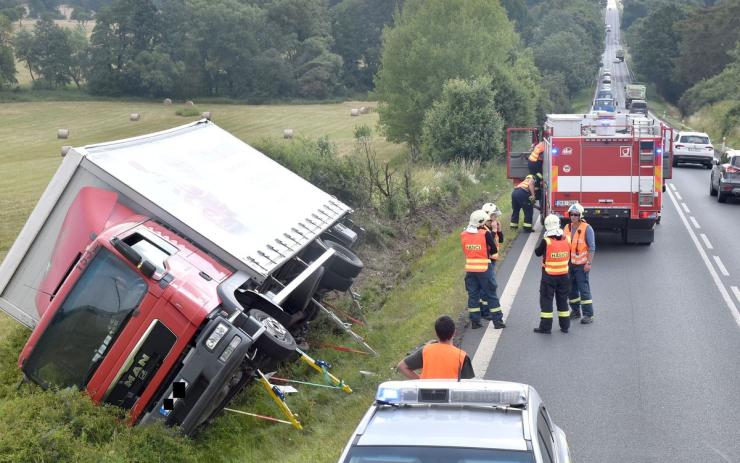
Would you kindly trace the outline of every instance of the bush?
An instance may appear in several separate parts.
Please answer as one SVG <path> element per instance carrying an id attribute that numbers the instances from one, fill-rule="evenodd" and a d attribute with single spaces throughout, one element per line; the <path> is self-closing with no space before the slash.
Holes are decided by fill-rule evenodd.
<path id="1" fill-rule="evenodd" d="M 441 96 L 425 114 L 423 126 L 422 145 L 424 153 L 435 161 L 444 163 L 457 158 L 490 160 L 495 154 L 503 151 L 502 135 L 503 131 L 503 120 L 497 110 L 489 77 L 482 77 L 471 81 L 453 79 L 446 82 Z"/>
<path id="2" fill-rule="evenodd" d="M 192 106 L 194 107 L 187 107 L 176 110 L 175 114 L 179 116 L 188 117 L 200 116 L 202 112 L 201 110 L 196 107 Z"/>

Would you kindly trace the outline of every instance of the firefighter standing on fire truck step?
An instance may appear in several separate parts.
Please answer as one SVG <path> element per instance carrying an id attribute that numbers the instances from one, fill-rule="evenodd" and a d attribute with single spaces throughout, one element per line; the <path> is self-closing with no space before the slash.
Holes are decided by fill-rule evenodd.
<path id="1" fill-rule="evenodd" d="M 569 299 L 571 310 L 571 317 L 575 319 L 581 318 L 581 310 L 583 314 L 580 324 L 591 324 L 593 320 L 593 307 L 589 281 L 589 275 L 596 248 L 594 230 L 583 218 L 584 208 L 576 202 L 568 210 L 570 221 L 565 227 L 564 232 L 570 239 L 570 260 L 569 273 L 571 284 Z"/>
<path id="2" fill-rule="evenodd" d="M 568 295 L 570 288 L 570 280 L 568 274 L 568 266 L 570 258 L 570 240 L 560 227 L 560 218 L 552 214 L 546 217 L 544 222 L 545 228 L 545 235 L 543 239 L 535 250 L 536 256 L 543 256 L 542 271 L 540 290 L 540 322 L 538 327 L 533 330 L 537 333 L 546 334 L 551 334 L 553 318 L 553 296 L 555 299 L 558 311 L 558 319 L 561 332 L 568 333 L 570 326 L 570 311 L 568 305 Z"/>
<path id="3" fill-rule="evenodd" d="M 528 166 L 529 174 L 533 176 L 537 182 L 541 182 L 543 178 L 542 171 L 543 173 L 543 155 L 545 148 L 544 142 L 540 142 L 534 146 L 532 151 L 529 156 L 528 161 Z"/>
<path id="4" fill-rule="evenodd" d="M 519 220 L 520 210 L 524 210 L 523 232 L 533 232 L 533 211 L 537 193 L 536 184 L 537 183 L 532 175 L 527 175 L 524 180 L 517 185 L 512 192 L 511 199 L 512 207 L 511 228 L 517 228 Z"/>
<path id="5" fill-rule="evenodd" d="M 466 274 L 465 279 L 465 286 L 468 293 L 468 310 L 473 329 L 482 327 L 481 318 L 492 320 L 496 329 L 505 328 L 499 301 L 496 295 L 496 287 L 491 260 L 498 252 L 496 245 L 491 234 L 486 228 L 486 223 L 491 221 L 490 216 L 480 209 L 471 214 L 468 227 L 460 235 L 462 248 L 466 258 L 465 267 Z M 483 307 L 480 303 L 481 295 L 487 300 L 488 304 Z"/>

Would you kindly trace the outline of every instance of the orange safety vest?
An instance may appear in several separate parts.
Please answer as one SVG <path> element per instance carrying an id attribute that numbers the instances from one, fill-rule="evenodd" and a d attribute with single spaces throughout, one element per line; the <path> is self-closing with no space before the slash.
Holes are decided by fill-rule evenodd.
<path id="1" fill-rule="evenodd" d="M 487 232 L 485 228 L 477 229 L 477 233 L 471 233 L 464 231 L 460 234 L 462 247 L 466 258 L 465 269 L 466 272 L 486 272 L 490 263 L 485 236 Z"/>
<path id="2" fill-rule="evenodd" d="M 564 234 L 568 237 L 571 242 L 570 249 L 570 261 L 575 265 L 582 265 L 588 262 L 589 249 L 586 240 L 586 231 L 588 224 L 582 219 L 576 231 L 575 237 L 571 238 L 572 235 L 571 230 L 571 225 L 569 222 L 564 229 Z"/>
<path id="3" fill-rule="evenodd" d="M 452 345 L 444 343 L 431 343 L 424 346 L 422 351 L 423 367 L 422 365 L 421 379 L 458 379 L 461 370 L 466 356 L 465 352 Z"/>
<path id="4" fill-rule="evenodd" d="M 521 188 L 526 190 L 530 190 L 529 189 L 530 182 L 534 181 L 532 175 L 527 175 L 522 182 L 519 183 L 516 188 Z"/>
<path id="5" fill-rule="evenodd" d="M 535 147 L 531 153 L 528 159 L 531 162 L 535 162 L 541 159 L 542 158 L 542 154 L 545 150 L 545 146 L 543 142 L 539 142 Z"/>
<path id="6" fill-rule="evenodd" d="M 543 261 L 543 266 L 546 273 L 550 275 L 564 275 L 568 273 L 568 263 L 570 259 L 570 239 L 568 235 L 565 235 L 565 239 L 558 240 L 547 237 L 544 238 L 546 245 L 546 249 Z"/>

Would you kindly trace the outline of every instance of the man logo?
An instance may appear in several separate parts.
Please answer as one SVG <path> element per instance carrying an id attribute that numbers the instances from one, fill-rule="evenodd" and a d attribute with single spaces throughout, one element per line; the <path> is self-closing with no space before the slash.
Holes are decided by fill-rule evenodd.
<path id="1" fill-rule="evenodd" d="M 571 170 L 571 166 L 566 164 L 566 165 L 563 166 L 563 172 L 565 173 L 569 173 Z"/>

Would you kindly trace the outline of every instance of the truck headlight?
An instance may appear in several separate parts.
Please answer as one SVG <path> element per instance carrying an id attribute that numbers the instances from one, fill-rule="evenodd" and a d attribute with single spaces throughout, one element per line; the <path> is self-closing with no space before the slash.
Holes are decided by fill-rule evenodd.
<path id="1" fill-rule="evenodd" d="M 210 350 L 214 350 L 217 345 L 229 329 L 227 325 L 223 323 L 219 323 L 207 339 L 205 343 L 206 348 Z"/>
<path id="2" fill-rule="evenodd" d="M 219 358 L 220 361 L 225 362 L 228 360 L 234 351 L 239 345 L 241 342 L 241 338 L 238 336 L 234 336 Z"/>

